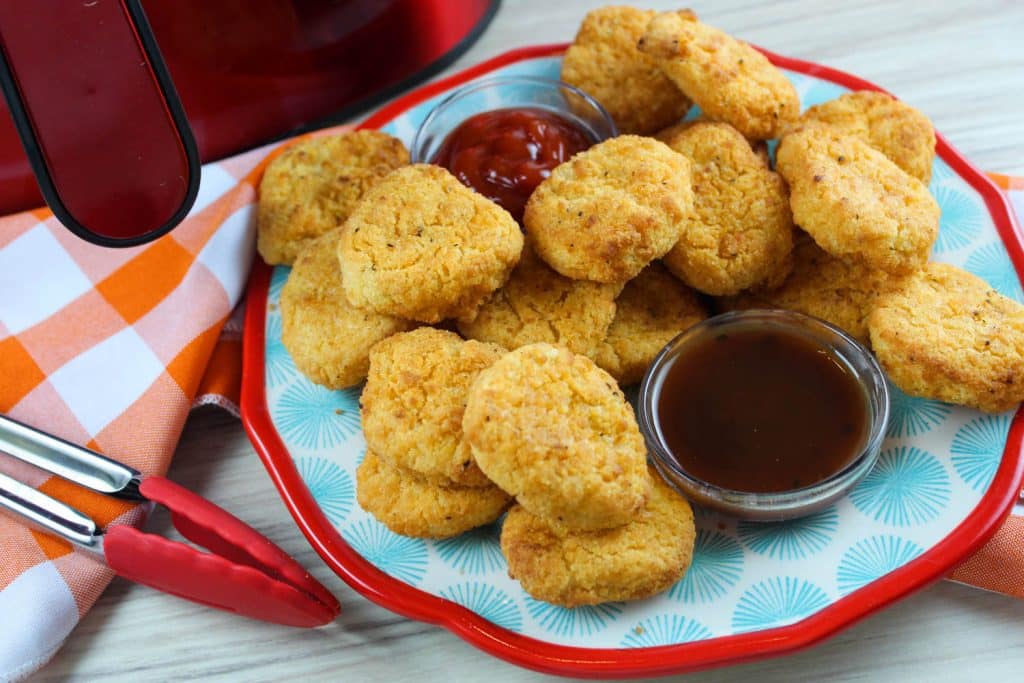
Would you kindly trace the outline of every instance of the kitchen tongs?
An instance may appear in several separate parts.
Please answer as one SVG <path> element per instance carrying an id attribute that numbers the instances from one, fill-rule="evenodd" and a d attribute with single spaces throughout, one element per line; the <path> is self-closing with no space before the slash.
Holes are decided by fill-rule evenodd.
<path id="1" fill-rule="evenodd" d="M 41 531 L 61 538 L 107 565 L 123 578 L 199 603 L 265 621 L 309 628 L 332 622 L 340 610 L 337 600 L 292 558 L 257 531 L 219 507 L 163 477 L 148 476 L 104 456 L 0 415 L 0 451 L 96 492 L 145 505 L 148 511 L 157 503 L 169 509 L 173 525 L 185 538 L 211 551 L 207 553 L 124 524 L 104 529 L 83 513 L 0 472 L 0 508 Z"/>

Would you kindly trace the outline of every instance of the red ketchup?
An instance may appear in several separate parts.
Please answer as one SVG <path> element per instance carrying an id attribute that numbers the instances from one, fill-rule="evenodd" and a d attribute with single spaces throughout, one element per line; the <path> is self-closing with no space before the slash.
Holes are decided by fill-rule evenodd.
<path id="1" fill-rule="evenodd" d="M 471 117 L 459 125 L 444 141 L 433 162 L 448 169 L 463 183 L 504 207 L 521 223 L 525 205 L 532 191 L 549 176 L 552 169 L 578 152 L 590 147 L 594 141 L 577 125 L 557 114 L 538 108 L 509 108 L 482 113 Z"/>

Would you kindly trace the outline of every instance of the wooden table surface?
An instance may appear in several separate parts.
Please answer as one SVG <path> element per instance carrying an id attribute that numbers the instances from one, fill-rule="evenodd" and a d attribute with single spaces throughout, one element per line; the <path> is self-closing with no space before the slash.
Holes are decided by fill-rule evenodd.
<path id="1" fill-rule="evenodd" d="M 524 681 L 542 677 L 487 656 L 440 628 L 411 621 L 377 607 L 346 586 L 319 559 L 295 527 L 237 421 L 218 409 L 206 408 L 192 414 L 168 476 L 228 508 L 261 530 L 306 566 L 340 598 L 344 611 L 337 623 L 319 630 L 295 630 L 252 622 L 196 606 L 116 579 L 50 664 L 37 674 L 36 680 L 311 680 L 382 681 L 421 679 Z M 773 51 L 838 67 L 883 86 L 927 113 L 949 140 L 982 169 L 1024 176 L 1024 3 L 1019 0 L 919 2 L 811 0 L 692 2 L 704 20 Z M 997 680 L 1020 676 L 1024 662 L 1024 602 L 943 581 L 858 624 L 826 642 L 795 655 L 693 675 L 694 681 L 727 681 L 742 677 L 757 681 L 880 680 Z M 446 73 L 520 45 L 570 40 L 584 12 L 603 3 L 574 0 L 507 0 L 481 40 Z M 167 519 L 157 518 L 150 528 L 167 534 Z M 647 6 L 671 8 L 675 3 L 647 2 Z"/>

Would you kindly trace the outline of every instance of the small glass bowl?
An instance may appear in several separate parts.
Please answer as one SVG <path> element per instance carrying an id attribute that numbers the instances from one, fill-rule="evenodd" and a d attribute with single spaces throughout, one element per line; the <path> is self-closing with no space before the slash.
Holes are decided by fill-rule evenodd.
<path id="1" fill-rule="evenodd" d="M 877 460 L 889 417 L 889 395 L 885 377 L 875 358 L 864 346 L 836 327 L 819 319 L 791 311 L 773 310 L 747 310 L 727 313 L 710 318 L 680 334 L 662 350 L 648 369 L 641 384 L 638 405 L 638 421 L 656 468 L 665 479 L 695 503 L 738 517 L 758 521 L 779 521 L 805 516 L 825 507 L 848 491 L 869 472 Z M 768 493 L 740 491 L 724 488 L 696 478 L 687 473 L 672 456 L 661 433 L 658 417 L 658 400 L 660 389 L 672 360 L 694 342 L 702 338 L 741 328 L 746 329 L 781 329 L 803 335 L 828 349 L 843 363 L 864 389 L 869 410 L 867 435 L 859 453 L 839 472 L 817 483 L 796 489 Z"/>
<path id="2" fill-rule="evenodd" d="M 460 88 L 440 102 L 421 123 L 412 141 L 411 154 L 413 163 L 431 163 L 448 135 L 465 120 L 478 113 L 511 108 L 534 108 L 546 110 L 562 116 L 578 126 L 592 138 L 595 144 L 618 134 L 617 128 L 607 111 L 591 96 L 579 89 L 561 81 L 529 76 L 500 76 L 480 80 Z"/>

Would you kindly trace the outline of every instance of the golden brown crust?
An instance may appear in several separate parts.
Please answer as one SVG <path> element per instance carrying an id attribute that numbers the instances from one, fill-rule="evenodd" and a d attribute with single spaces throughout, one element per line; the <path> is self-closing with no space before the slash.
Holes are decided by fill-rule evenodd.
<path id="1" fill-rule="evenodd" d="M 728 122 L 750 140 L 773 139 L 799 115 L 800 103 L 795 89 L 782 72 L 769 62 L 767 58 L 749 45 L 699 21 L 690 10 L 660 13 L 652 20 L 638 46 L 640 50 L 656 59 L 662 70 L 710 119 Z"/>
<path id="2" fill-rule="evenodd" d="M 371 349 L 369 374 L 360 400 L 363 431 L 368 447 L 390 463 L 416 472 L 432 483 L 443 485 L 454 483 L 464 486 L 492 486 L 476 465 L 469 447 L 462 438 L 462 419 L 469 387 L 479 373 L 501 357 L 506 351 L 497 345 L 463 340 L 453 332 L 424 327 L 385 339 Z"/>
<path id="3" fill-rule="evenodd" d="M 309 242 L 300 253 L 282 290 L 280 301 L 282 320 L 282 342 L 300 371 L 312 381 L 332 389 L 342 389 L 357 385 L 367 376 L 370 347 L 389 336 L 412 328 L 415 324 L 402 319 L 357 309 L 349 304 L 343 293 L 336 250 L 341 231 L 337 229 Z"/>
<path id="4" fill-rule="evenodd" d="M 729 310 L 756 308 L 779 308 L 797 311 L 823 319 L 835 325 L 865 344 L 870 344 L 867 321 L 878 296 L 898 288 L 906 276 L 894 276 L 883 271 L 869 269 L 860 264 L 850 264 L 825 253 L 806 233 L 799 233 L 794 251 L 794 265 L 791 274 L 781 286 L 775 289 L 743 293 L 737 296 L 718 299 L 716 303 L 720 309 Z"/>
<path id="5" fill-rule="evenodd" d="M 550 344 L 540 343 L 522 347 L 508 354 L 480 374 L 471 388 L 462 427 L 480 468 L 494 482 L 516 498 L 527 509 L 555 524 L 584 529 L 610 528 L 628 523 L 646 501 L 649 485 L 646 473 L 646 449 L 632 410 L 615 381 L 588 358 Z"/>
<path id="6" fill-rule="evenodd" d="M 527 244 L 518 264 L 506 284 L 485 302 L 473 321 L 459 321 L 458 330 L 466 337 L 494 343 L 510 350 L 535 342 L 548 342 L 562 345 L 573 351 L 593 358 L 615 315 L 615 297 L 620 289 L 619 285 L 568 279 L 546 265 Z"/>
<path id="7" fill-rule="evenodd" d="M 795 223 L 808 232 L 824 250 L 842 259 L 895 273 L 909 273 L 923 266 L 938 233 L 939 207 L 924 185 L 859 138 L 839 135 L 828 127 L 815 125 L 784 136 L 777 150 L 777 169 L 790 186 L 790 202 Z"/>
<path id="8" fill-rule="evenodd" d="M 495 486 L 483 488 L 450 486 L 440 486 L 428 482 L 412 472 L 392 465 L 368 449 L 363 461 L 356 470 L 357 500 L 360 506 L 395 533 L 406 536 L 439 539 L 448 538 L 497 520 L 509 505 L 512 499 Z"/>
<path id="9" fill-rule="evenodd" d="M 519 580 L 526 592 L 536 599 L 567 607 L 595 604 L 611 601 L 644 599 L 666 590 L 683 577 L 691 562 L 695 536 L 692 510 L 686 500 L 666 484 L 653 470 L 649 475 L 652 484 L 650 500 L 631 523 L 615 529 L 599 531 L 568 531 L 555 528 L 518 505 L 509 511 L 502 528 L 501 546 L 508 563 L 510 576 Z"/>
<path id="10" fill-rule="evenodd" d="M 659 69 L 656 60 L 638 50 L 636 46 L 655 12 L 631 7 L 611 6 L 590 11 L 584 18 L 573 43 L 566 52 L 562 62 L 561 79 L 585 91 L 602 104 L 612 117 L 621 134 L 648 134 L 684 117 L 691 103 Z"/>
<path id="11" fill-rule="evenodd" d="M 932 123 L 923 113 L 885 93 L 873 91 L 859 91 L 845 94 L 836 99 L 808 108 L 796 123 L 796 127 L 809 124 L 824 124 L 843 134 L 858 137 L 882 153 L 907 173 L 917 178 L 927 185 L 930 179 L 935 152 L 936 139 Z"/>
<path id="12" fill-rule="evenodd" d="M 400 168 L 379 182 L 366 196 L 345 223 L 339 248 L 345 292 L 353 306 L 431 323 L 447 318 L 471 317 L 484 299 L 504 283 L 523 250 L 523 236 L 517 223 L 503 208 L 463 185 L 445 169 L 424 163 Z"/>
<path id="13" fill-rule="evenodd" d="M 266 262 L 272 264 L 291 264 L 305 245 L 317 237 L 340 226 L 348 217 L 355 205 L 370 188 L 395 168 L 409 163 L 409 153 L 399 139 L 375 130 L 361 130 L 306 140 L 291 146 L 269 164 L 261 178 L 257 216 L 257 248 Z"/>
<path id="14" fill-rule="evenodd" d="M 991 412 L 1001 412 L 1014 407 L 1024 399 L 1024 306 L 998 294 L 980 278 L 949 264 L 930 263 L 900 289 L 880 297 L 868 321 L 873 348 L 881 364 L 893 382 L 907 394 L 960 404 Z"/>
<path id="15" fill-rule="evenodd" d="M 650 265 L 636 278 L 628 283 L 616 300 L 616 314 L 606 336 L 597 353 L 596 362 L 624 386 L 639 382 L 650 364 L 665 345 L 678 334 L 706 317 L 706 312 L 694 291 L 679 282 L 659 262 Z"/>
<path id="16" fill-rule="evenodd" d="M 664 255 L 679 239 L 684 219 L 693 207 L 689 160 L 654 139 L 627 135 L 608 140 L 578 154 L 554 169 L 549 177 L 537 187 L 526 206 L 524 222 L 536 253 L 557 271 L 568 278 L 621 283 L 636 276 L 649 262 Z"/>
<path id="17" fill-rule="evenodd" d="M 769 170 L 740 132 L 726 123 L 700 122 L 666 134 L 666 144 L 690 159 L 693 179 L 694 209 L 687 219 L 680 240 L 664 257 L 665 264 L 675 275 L 692 287 L 712 295 L 730 295 L 749 288 L 777 285 L 785 279 L 791 264 L 790 255 L 793 244 L 793 226 L 786 184 L 779 175 Z"/>

